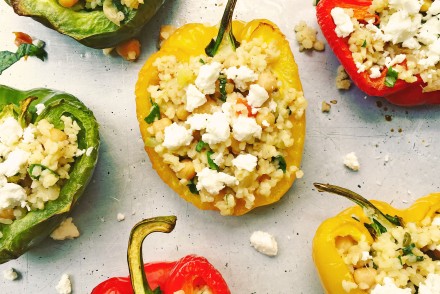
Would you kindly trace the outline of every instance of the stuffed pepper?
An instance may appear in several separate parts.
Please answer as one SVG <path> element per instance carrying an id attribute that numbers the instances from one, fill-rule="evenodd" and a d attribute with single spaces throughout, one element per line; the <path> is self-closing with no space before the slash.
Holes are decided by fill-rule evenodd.
<path id="1" fill-rule="evenodd" d="M 130 39 L 138 34 L 142 28 L 155 14 L 164 2 L 164 0 L 55 0 L 6 0 L 6 2 L 12 6 L 15 12 L 20 15 L 29 16 L 40 22 L 46 26 L 71 37 L 83 44 L 90 47 L 97 48 L 104 48 L 113 47 L 122 42 Z"/>
<path id="2" fill-rule="evenodd" d="M 290 187 L 296 177 L 302 177 L 300 166 L 305 133 L 305 115 L 306 101 L 303 94 L 296 64 L 286 38 L 274 24 L 267 20 L 254 20 L 248 23 L 231 20 L 236 1 L 229 1 L 219 28 L 198 24 L 188 24 L 176 30 L 163 44 L 159 52 L 152 55 L 140 72 L 136 88 L 137 115 L 146 150 L 155 169 L 163 180 L 183 198 L 201 209 L 219 210 L 223 215 L 241 215 L 256 207 L 269 204 L 278 201 Z"/>
<path id="3" fill-rule="evenodd" d="M 405 210 L 398 210 L 383 202 L 377 201 L 368 201 L 356 193 L 340 187 L 321 184 L 315 184 L 319 191 L 326 191 L 347 197 L 359 205 L 348 209 L 322 223 L 318 229 L 313 241 L 313 258 L 326 293 L 336 294 L 347 293 L 362 293 L 383 294 L 396 293 L 407 294 L 416 293 L 420 294 L 437 293 L 440 288 L 440 193 L 435 193 L 419 199 L 409 208 Z"/>
<path id="4" fill-rule="evenodd" d="M 50 234 L 64 219 L 83 192 L 92 174 L 97 161 L 99 144 L 98 125 L 91 111 L 76 98 L 68 94 L 47 89 L 37 89 L 26 91 L 21 91 L 0 85 L 0 264 L 16 258 Z"/>
<path id="5" fill-rule="evenodd" d="M 355 84 L 368 95 L 384 97 L 394 104 L 406 106 L 425 104 L 440 104 L 440 40 L 438 27 L 440 23 L 440 1 L 424 0 L 390 1 L 384 0 L 320 0 L 317 6 L 317 19 L 324 35 L 335 54 Z"/>
<path id="6" fill-rule="evenodd" d="M 92 294 L 161 294 L 204 294 L 230 294 L 230 291 L 225 281 L 219 272 L 203 257 L 192 255 L 186 256 L 174 262 L 163 262 L 147 263 L 143 266 L 142 249 L 142 244 L 144 239 L 152 232 L 158 232 L 169 233 L 174 229 L 176 221 L 176 216 L 169 216 L 165 217 L 157 217 L 144 220 L 135 225 L 131 231 L 128 248 L 127 257 L 130 273 L 130 278 L 119 277 L 111 278 L 101 283 L 93 289 Z"/>

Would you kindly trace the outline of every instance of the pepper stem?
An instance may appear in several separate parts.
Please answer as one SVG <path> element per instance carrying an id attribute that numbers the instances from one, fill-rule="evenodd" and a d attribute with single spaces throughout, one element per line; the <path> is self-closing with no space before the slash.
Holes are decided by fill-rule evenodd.
<path id="1" fill-rule="evenodd" d="M 153 232 L 158 232 L 169 233 L 174 229 L 177 217 L 173 216 L 162 216 L 143 220 L 136 224 L 131 231 L 129 241 L 127 254 L 127 258 L 129 266 L 130 277 L 133 288 L 135 294 L 149 294 L 158 293 L 149 286 L 144 269 L 142 253 L 142 244 L 147 235 Z"/>
<path id="2" fill-rule="evenodd" d="M 379 210 L 376 206 L 366 199 L 360 195 L 348 189 L 333 185 L 327 184 L 318 183 L 314 183 L 314 186 L 321 192 L 327 192 L 342 196 L 354 202 L 362 208 L 365 214 L 369 217 L 372 222 L 371 224 L 365 224 L 371 235 L 374 237 L 378 236 L 388 230 L 397 226 L 403 226 L 403 222 L 401 218 L 397 216 L 392 216 L 384 213 Z"/>
<path id="3" fill-rule="evenodd" d="M 217 52 L 224 38 L 225 33 L 230 43 L 234 50 L 239 46 L 239 42 L 237 42 L 233 34 L 232 29 L 232 18 L 235 7 L 237 0 L 228 0 L 220 25 L 218 34 L 216 40 L 213 39 L 205 49 L 205 53 L 212 58 Z"/>

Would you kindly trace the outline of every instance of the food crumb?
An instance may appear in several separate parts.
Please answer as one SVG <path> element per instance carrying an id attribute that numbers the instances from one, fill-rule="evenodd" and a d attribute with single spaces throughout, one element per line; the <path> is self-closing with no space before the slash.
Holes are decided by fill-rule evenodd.
<path id="1" fill-rule="evenodd" d="M 59 294 L 68 294 L 72 293 L 72 291 L 71 282 L 68 274 L 63 274 L 60 280 L 56 286 L 56 289 Z"/>
<path id="2" fill-rule="evenodd" d="M 114 47 L 109 47 L 111 48 L 106 48 L 102 49 L 103 54 L 107 56 L 109 56 L 114 49 Z"/>
<path id="3" fill-rule="evenodd" d="M 325 44 L 321 41 L 317 39 L 317 31 L 311 27 L 308 26 L 305 21 L 300 21 L 295 27 L 294 29 L 296 33 L 296 39 L 300 46 L 299 49 L 301 52 L 305 50 L 310 50 L 323 51 L 325 48 Z"/>
<path id="4" fill-rule="evenodd" d="M 58 226 L 60 227 L 56 228 L 51 234 L 50 237 L 54 240 L 60 241 L 68 239 L 72 239 L 76 238 L 80 236 L 80 232 L 76 226 L 73 222 L 73 219 L 74 218 L 70 217 L 66 219 Z"/>
<path id="5" fill-rule="evenodd" d="M 300 179 L 301 178 L 304 176 L 304 172 L 302 170 L 298 170 L 297 172 L 296 170 L 295 176 L 296 174 L 296 178 Z"/>
<path id="6" fill-rule="evenodd" d="M 176 30 L 177 28 L 173 26 L 169 25 L 163 25 L 162 27 L 161 25 L 159 36 L 158 48 L 161 48 L 164 41 L 168 39 Z"/>
<path id="7" fill-rule="evenodd" d="M 17 279 L 18 277 L 18 275 L 16 271 L 12 268 L 8 269 L 7 269 L 3 271 L 3 275 L 4 279 L 11 281 L 13 281 Z"/>
<path id="8" fill-rule="evenodd" d="M 344 66 L 340 65 L 337 70 L 336 83 L 336 85 L 337 89 L 344 90 L 348 90 L 351 86 L 351 81 L 347 73 L 343 67 Z"/>
<path id="9" fill-rule="evenodd" d="M 343 162 L 345 166 L 354 171 L 358 171 L 360 169 L 360 165 L 357 157 L 354 151 L 345 155 Z"/>
<path id="10" fill-rule="evenodd" d="M 278 246 L 274 236 L 266 232 L 260 231 L 254 231 L 251 236 L 250 239 L 251 246 L 252 246 L 259 252 L 266 255 L 271 256 L 276 256 L 278 252 Z"/>
<path id="11" fill-rule="evenodd" d="M 117 216 L 117 220 L 120 222 L 124 220 L 125 220 L 125 215 L 121 213 L 118 213 Z"/>
<path id="12" fill-rule="evenodd" d="M 331 105 L 325 101 L 322 101 L 321 110 L 324 113 L 329 113 L 331 109 Z"/>

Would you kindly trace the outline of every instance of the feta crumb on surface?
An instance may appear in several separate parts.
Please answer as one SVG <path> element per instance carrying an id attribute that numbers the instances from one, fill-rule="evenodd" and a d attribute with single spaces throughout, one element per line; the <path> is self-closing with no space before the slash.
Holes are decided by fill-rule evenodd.
<path id="1" fill-rule="evenodd" d="M 259 126 L 254 118 L 247 117 L 243 116 L 239 116 L 235 121 L 233 125 L 233 137 L 239 141 L 247 141 L 252 139 L 253 138 L 260 138 L 262 130 L 261 126 Z"/>
<path id="2" fill-rule="evenodd" d="M 345 11 L 344 9 L 339 7 L 336 7 L 331 10 L 331 15 L 336 26 L 335 31 L 338 37 L 344 37 L 344 38 L 348 36 L 354 31 L 354 27 L 350 17 Z"/>
<path id="3" fill-rule="evenodd" d="M 231 67 L 226 70 L 225 72 L 227 76 L 228 79 L 232 79 L 234 81 L 235 85 L 239 90 L 244 91 L 248 89 L 248 83 L 256 81 L 258 78 L 258 76 L 253 70 L 246 66 L 240 66 L 239 68 L 235 67 Z"/>
<path id="4" fill-rule="evenodd" d="M 125 220 L 125 215 L 121 213 L 118 213 L 117 216 L 117 221 L 121 222 L 121 221 Z"/>
<path id="5" fill-rule="evenodd" d="M 56 291 L 57 289 L 58 294 L 71 294 L 72 292 L 72 288 L 70 279 L 68 274 L 63 274 L 60 280 L 56 286 Z"/>
<path id="6" fill-rule="evenodd" d="M 193 112 L 194 110 L 200 106 L 201 106 L 207 102 L 207 100 L 206 96 L 202 92 L 197 89 L 195 85 L 191 84 L 186 88 L 186 105 L 185 109 L 189 112 Z"/>
<path id="7" fill-rule="evenodd" d="M 411 289 L 409 288 L 402 289 L 397 287 L 393 282 L 391 278 L 386 277 L 383 279 L 384 283 L 383 285 L 378 284 L 372 289 L 371 294 L 411 294 Z"/>
<path id="8" fill-rule="evenodd" d="M 217 80 L 219 77 L 221 69 L 221 64 L 217 62 L 212 62 L 214 63 L 202 65 L 200 68 L 199 73 L 195 81 L 195 84 L 200 91 L 205 94 L 214 94 L 215 92 L 215 84 Z"/>
<path id="9" fill-rule="evenodd" d="M 218 172 L 209 168 L 210 167 L 205 167 L 204 169 L 197 173 L 198 181 L 196 186 L 197 190 L 205 189 L 209 194 L 217 195 L 226 185 L 229 186 L 237 185 L 238 181 L 235 177 L 222 172 Z"/>
<path id="10" fill-rule="evenodd" d="M 189 146 L 193 138 L 191 130 L 187 130 L 185 127 L 180 125 L 175 122 L 169 126 L 166 127 L 164 131 L 165 135 L 165 140 L 164 138 L 163 146 L 169 149 L 175 149 L 182 146 Z"/>
<path id="11" fill-rule="evenodd" d="M 41 114 L 46 107 L 44 106 L 46 105 L 39 103 L 41 104 L 38 104 L 34 107 L 36 107 L 36 114 L 39 115 Z"/>
<path id="12" fill-rule="evenodd" d="M 260 231 L 257 231 L 253 232 L 250 238 L 250 242 L 253 247 L 259 252 L 266 255 L 271 256 L 276 256 L 278 252 L 278 246 L 274 236 L 266 232 Z"/>
<path id="13" fill-rule="evenodd" d="M 360 165 L 357 157 L 354 151 L 345 155 L 343 162 L 345 166 L 354 171 L 358 171 L 360 169 Z"/>
<path id="14" fill-rule="evenodd" d="M 8 269 L 7 269 L 3 271 L 3 275 L 4 279 L 11 281 L 13 281 L 17 279 L 18 277 L 18 275 L 16 271 L 12 268 Z"/>
<path id="15" fill-rule="evenodd" d="M 73 222 L 73 217 L 69 217 L 61 223 L 59 227 L 54 230 L 51 234 L 50 237 L 54 240 L 60 241 L 68 239 L 72 239 L 76 238 L 80 236 L 80 232 L 76 226 Z"/>
<path id="16" fill-rule="evenodd" d="M 246 98 L 249 105 L 256 108 L 261 107 L 264 103 L 269 97 L 268 93 L 264 88 L 257 84 L 252 84 L 250 87 L 248 96 Z"/>
<path id="17" fill-rule="evenodd" d="M 232 164 L 239 169 L 243 169 L 248 171 L 251 172 L 254 170 L 257 165 L 257 157 L 251 154 L 241 154 L 232 160 Z"/>
<path id="18" fill-rule="evenodd" d="M 439 294 L 440 292 L 440 275 L 431 273 L 429 273 L 424 283 L 420 283 L 419 286 L 418 293 L 421 294 Z"/>

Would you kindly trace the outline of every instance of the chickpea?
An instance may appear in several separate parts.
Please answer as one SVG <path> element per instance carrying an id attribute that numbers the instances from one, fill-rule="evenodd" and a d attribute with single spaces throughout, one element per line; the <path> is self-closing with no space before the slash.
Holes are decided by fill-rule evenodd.
<path id="1" fill-rule="evenodd" d="M 194 110 L 193 113 L 201 114 L 206 113 L 211 113 L 212 108 L 216 106 L 216 104 L 213 99 L 208 99 L 208 101 L 204 104 Z"/>
<path id="2" fill-rule="evenodd" d="M 273 92 L 273 91 L 277 89 L 277 80 L 275 76 L 271 73 L 268 71 L 266 71 L 259 75 L 259 77 L 257 83 L 266 90 L 269 94 Z"/>
<path id="3" fill-rule="evenodd" d="M 183 179 L 189 180 L 193 178 L 195 175 L 196 174 L 195 169 L 193 162 L 189 159 L 186 159 L 181 162 L 183 164 L 183 168 L 176 173 L 177 177 Z"/>
<path id="4" fill-rule="evenodd" d="M 353 276 L 355 281 L 359 286 L 360 284 L 360 288 L 367 289 L 371 288 L 376 283 L 375 278 L 377 275 L 377 271 L 373 268 L 359 268 L 354 270 Z"/>
<path id="5" fill-rule="evenodd" d="M 226 84 L 225 89 L 227 94 L 230 94 L 234 92 L 235 87 L 233 83 L 228 81 Z"/>
<path id="6" fill-rule="evenodd" d="M 50 131 L 50 139 L 55 142 L 57 142 L 67 140 L 67 135 L 62 131 L 58 129 L 54 128 L 53 127 Z"/>
<path id="7" fill-rule="evenodd" d="M 155 133 L 163 132 L 166 127 L 172 124 L 172 121 L 168 118 L 164 117 L 166 118 L 163 118 L 154 122 L 153 124 L 153 128 Z"/>
<path id="8" fill-rule="evenodd" d="M 4 209 L 0 210 L 0 218 L 12 220 L 16 218 L 14 216 L 13 209 L 11 208 L 6 208 L 8 209 Z"/>
<path id="9" fill-rule="evenodd" d="M 178 119 L 183 121 L 186 120 L 189 115 L 189 112 L 185 109 L 184 105 L 181 105 L 177 108 L 176 115 Z"/>
<path id="10" fill-rule="evenodd" d="M 335 240 L 335 245 L 338 250 L 343 250 L 341 251 L 346 252 L 348 251 L 350 247 L 354 246 L 356 243 L 356 241 L 350 236 L 337 236 Z"/>
<path id="11" fill-rule="evenodd" d="M 258 113 L 256 117 L 256 120 L 257 124 L 262 125 L 264 120 L 271 125 L 273 125 L 275 122 L 275 118 L 274 114 L 269 112 L 270 113 Z"/>

